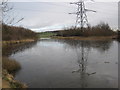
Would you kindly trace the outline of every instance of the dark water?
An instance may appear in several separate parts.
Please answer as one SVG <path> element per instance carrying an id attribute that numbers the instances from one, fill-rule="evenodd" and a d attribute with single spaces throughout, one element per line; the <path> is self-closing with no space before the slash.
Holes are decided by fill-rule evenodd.
<path id="1" fill-rule="evenodd" d="M 31 47 L 11 55 L 11 58 L 13 58 L 17 60 L 21 64 L 22 68 L 16 75 L 15 79 L 16 79 L 25 83 L 31 88 L 117 88 L 118 86 L 118 42 L 116 41 L 89 41 L 69 40 L 60 40 L 48 39 L 44 39 L 39 41 Z"/>

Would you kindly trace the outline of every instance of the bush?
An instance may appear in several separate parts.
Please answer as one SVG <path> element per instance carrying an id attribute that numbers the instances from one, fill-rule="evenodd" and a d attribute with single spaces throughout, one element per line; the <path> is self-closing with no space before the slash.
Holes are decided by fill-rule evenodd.
<path id="1" fill-rule="evenodd" d="M 74 27 L 66 29 L 62 31 L 57 32 L 57 36 L 61 36 L 65 37 L 72 36 L 86 36 L 84 37 L 93 36 L 109 36 L 116 35 L 116 32 L 115 32 L 110 28 L 108 24 L 102 23 L 101 23 L 97 25 L 92 27 L 90 26 L 86 27 L 88 28 L 83 28 L 81 31 L 81 28 L 72 28 Z"/>
<path id="2" fill-rule="evenodd" d="M 2 60 L 2 68 L 7 70 L 9 73 L 13 73 L 20 69 L 21 68 L 20 64 L 16 61 L 12 59 L 6 58 L 8 57 L 3 57 Z"/>

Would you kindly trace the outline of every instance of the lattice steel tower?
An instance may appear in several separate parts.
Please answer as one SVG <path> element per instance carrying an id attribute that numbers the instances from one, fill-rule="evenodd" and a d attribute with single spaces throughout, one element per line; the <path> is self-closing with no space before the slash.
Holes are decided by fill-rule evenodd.
<path id="1" fill-rule="evenodd" d="M 74 13 L 68 13 L 71 14 L 76 14 L 76 19 L 75 28 L 80 27 L 81 27 L 81 30 L 84 26 L 88 26 L 88 21 L 86 13 L 88 11 L 97 12 L 93 10 L 86 9 L 85 6 L 84 0 L 80 0 L 79 2 L 70 3 L 70 4 L 74 4 L 77 5 L 77 11 Z"/>

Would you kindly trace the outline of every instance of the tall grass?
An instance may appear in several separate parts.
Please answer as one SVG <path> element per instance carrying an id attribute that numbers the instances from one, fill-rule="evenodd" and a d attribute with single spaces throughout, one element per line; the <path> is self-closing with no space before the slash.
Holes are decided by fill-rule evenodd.
<path id="1" fill-rule="evenodd" d="M 109 36 L 116 35 L 116 32 L 113 31 L 108 24 L 102 23 L 101 23 L 97 25 L 92 27 L 90 26 L 86 27 L 88 28 L 83 28 L 81 31 L 81 28 L 74 28 L 74 27 L 66 29 L 62 31 L 57 32 L 57 36 L 62 36 L 66 37 L 71 36 L 86 36 L 84 37 L 93 36 Z"/>
<path id="2" fill-rule="evenodd" d="M 13 59 L 10 59 L 6 57 L 3 57 L 2 60 L 2 68 L 6 70 L 10 73 L 13 73 L 20 69 L 21 67 L 19 63 Z"/>

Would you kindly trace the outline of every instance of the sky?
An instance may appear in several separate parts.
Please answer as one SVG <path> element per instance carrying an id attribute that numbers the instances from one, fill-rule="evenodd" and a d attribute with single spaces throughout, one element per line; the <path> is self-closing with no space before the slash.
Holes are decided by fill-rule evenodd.
<path id="1" fill-rule="evenodd" d="M 70 1 L 73 2 L 76 0 L 64 0 L 64 2 L 61 0 L 49 0 L 49 2 L 46 0 L 26 0 L 20 0 L 20 3 L 19 0 L 11 0 L 11 1 L 10 5 L 14 5 L 14 8 L 11 14 L 16 17 L 23 17 L 24 19 L 24 20 L 20 22 L 15 26 L 22 26 L 30 29 L 36 32 L 52 31 L 57 30 L 62 30 L 62 29 L 70 27 L 75 25 L 76 15 L 72 15 L 68 14 L 68 13 L 76 11 L 77 7 L 76 5 L 69 5 Z M 89 9 L 98 11 L 96 13 L 92 12 L 87 12 L 87 15 L 89 23 L 92 26 L 99 24 L 100 22 L 104 22 L 109 24 L 111 28 L 116 29 L 118 28 L 118 0 L 105 0 L 108 2 L 103 2 L 103 0 L 94 0 L 94 2 L 88 1 L 85 2 L 86 8 Z"/>
<path id="2" fill-rule="evenodd" d="M 79 0 L 8 0 L 11 2 L 72 2 L 77 1 Z M 100 2 L 119 2 L 120 0 L 95 0 L 93 1 Z M 89 1 L 90 1 L 91 0 L 89 0 Z"/>

